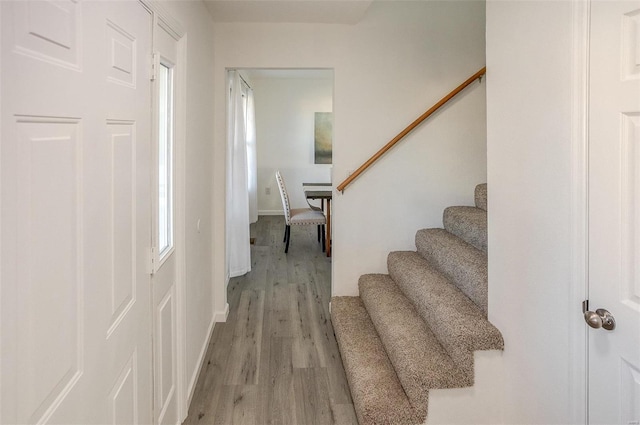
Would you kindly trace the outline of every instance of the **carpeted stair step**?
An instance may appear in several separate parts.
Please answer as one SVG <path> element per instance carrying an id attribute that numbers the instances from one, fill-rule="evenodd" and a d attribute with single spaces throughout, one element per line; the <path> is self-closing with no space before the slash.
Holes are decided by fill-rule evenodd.
<path id="1" fill-rule="evenodd" d="M 417 231 L 415 239 L 418 253 L 426 259 L 434 268 L 442 273 L 481 309 L 485 317 L 487 316 L 487 254 L 481 251 L 444 229 L 425 229 Z"/>
<path id="2" fill-rule="evenodd" d="M 427 416 L 428 388 L 450 388 L 472 386 L 473 376 L 465 375 L 448 354 L 411 303 L 396 284 L 388 275 L 378 274 L 368 274 L 360 277 L 359 282 L 360 297 L 374 325 L 386 352 L 403 387 L 413 407 L 423 417 Z"/>
<path id="3" fill-rule="evenodd" d="M 443 215 L 443 223 L 446 230 L 462 239 L 466 242 L 487 253 L 487 212 L 479 208 L 464 206 L 453 206 L 445 209 Z"/>
<path id="4" fill-rule="evenodd" d="M 475 203 L 476 207 L 486 211 L 488 210 L 488 202 L 487 185 L 486 183 L 480 184 L 476 186 L 475 191 Z"/>
<path id="5" fill-rule="evenodd" d="M 392 424 L 403 425 L 417 424 L 424 421 L 424 417 L 420 418 L 413 409 L 388 358 L 382 343 L 360 298 L 356 297 L 333 297 L 331 304 L 331 319 L 342 358 L 357 416 L 359 425 L 388 425 Z"/>
<path id="6" fill-rule="evenodd" d="M 393 252 L 389 254 L 387 263 L 390 276 L 404 294 L 412 303 L 440 343 L 462 371 L 469 376 L 473 376 L 474 351 L 479 350 L 503 349 L 504 343 L 501 333 L 486 318 L 486 314 L 457 287 L 452 284 L 445 276 L 434 269 L 422 256 L 415 252 Z"/>

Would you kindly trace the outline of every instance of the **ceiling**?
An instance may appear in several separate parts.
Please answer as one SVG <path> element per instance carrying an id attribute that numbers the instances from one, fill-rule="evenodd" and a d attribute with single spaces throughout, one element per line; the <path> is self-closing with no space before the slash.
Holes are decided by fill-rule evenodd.
<path id="1" fill-rule="evenodd" d="M 268 0 L 203 0 L 209 10 L 214 22 L 284 23 L 315 23 L 338 24 L 356 24 L 362 19 L 373 0 L 284 0 L 280 1 Z"/>

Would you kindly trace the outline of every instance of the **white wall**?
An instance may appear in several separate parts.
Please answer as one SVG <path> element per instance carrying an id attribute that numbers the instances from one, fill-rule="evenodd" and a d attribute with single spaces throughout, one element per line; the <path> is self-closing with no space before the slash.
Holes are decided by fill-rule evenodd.
<path id="1" fill-rule="evenodd" d="M 214 321 L 212 277 L 213 236 L 212 225 L 212 158 L 213 128 L 212 124 L 214 89 L 211 73 L 213 66 L 213 53 L 211 49 L 213 30 L 213 23 L 203 3 L 194 1 L 178 1 L 162 3 L 168 12 L 182 25 L 186 32 L 187 85 L 186 104 L 185 200 L 185 208 L 186 307 L 186 391 L 188 396 L 193 389 Z"/>
<path id="2" fill-rule="evenodd" d="M 283 214 L 283 209 L 274 171 L 280 170 L 284 178 L 293 209 L 307 207 L 302 188 L 302 182 L 331 182 L 331 166 L 326 164 L 314 164 L 314 112 L 331 112 L 333 107 L 333 78 L 289 78 L 267 77 L 251 79 L 256 105 L 256 119 L 258 182 L 258 206 L 259 214 Z M 270 194 L 266 195 L 266 188 L 270 189 Z"/>
<path id="3" fill-rule="evenodd" d="M 333 183 L 338 183 L 389 140 L 453 88 L 484 66 L 484 3 L 475 1 L 398 2 L 374 2 L 362 22 L 353 26 L 313 24 L 216 24 L 214 41 L 215 60 L 214 79 L 217 86 L 224 87 L 225 68 L 334 68 L 334 116 Z M 344 195 L 335 194 L 333 204 L 333 273 L 334 295 L 357 294 L 357 278 L 364 273 L 386 271 L 386 256 L 390 250 L 413 249 L 415 232 L 421 228 L 441 225 L 442 208 L 454 204 L 471 204 L 474 185 L 486 179 L 485 87 L 483 83 L 474 85 L 430 120 L 430 124 L 419 129 L 350 187 Z M 214 182 L 216 246 L 224 246 L 224 209 L 225 95 L 216 92 Z M 224 296 L 224 254 L 217 254 L 214 266 L 217 309 L 224 308 L 220 298 Z"/>
<path id="4" fill-rule="evenodd" d="M 488 1 L 487 6 L 487 113 L 489 213 L 489 318 L 502 332 L 505 340 L 504 363 L 505 423 L 548 424 L 576 423 L 571 418 L 571 372 L 574 362 L 580 362 L 580 357 L 570 358 L 570 314 L 581 320 L 579 300 L 571 300 L 571 222 L 572 30 L 572 3 L 563 1 L 531 2 Z"/>

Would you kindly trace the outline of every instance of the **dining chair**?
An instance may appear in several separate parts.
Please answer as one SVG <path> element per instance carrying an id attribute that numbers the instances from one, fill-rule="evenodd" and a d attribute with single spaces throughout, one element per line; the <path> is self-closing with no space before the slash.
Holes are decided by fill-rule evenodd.
<path id="1" fill-rule="evenodd" d="M 284 181 L 280 172 L 276 171 L 276 177 L 280 192 L 284 211 L 285 213 L 285 232 L 283 242 L 286 242 L 285 249 L 285 253 L 288 253 L 288 251 L 290 240 L 291 226 L 300 225 L 314 225 L 321 226 L 322 241 L 321 242 L 323 252 L 324 252 L 325 238 L 324 227 L 326 223 L 326 217 L 322 211 L 306 208 L 294 209 L 290 208 L 290 203 L 289 198 Z"/>
<path id="2" fill-rule="evenodd" d="M 306 201 L 309 206 L 309 208 L 315 211 L 318 211 L 324 214 L 323 208 L 312 204 L 309 199 L 306 195 L 306 191 L 304 191 L 305 193 L 305 197 Z M 321 241 L 322 227 L 323 226 L 319 225 L 317 227 L 317 239 L 319 243 Z"/>

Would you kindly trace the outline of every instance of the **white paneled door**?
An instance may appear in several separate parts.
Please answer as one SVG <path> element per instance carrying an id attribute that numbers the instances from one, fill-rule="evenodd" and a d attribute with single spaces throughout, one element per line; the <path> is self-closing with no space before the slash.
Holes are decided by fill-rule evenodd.
<path id="1" fill-rule="evenodd" d="M 589 424 L 640 424 L 640 1 L 591 1 L 589 132 L 589 308 L 596 326 L 603 322 L 597 318 L 606 314 L 597 308 L 611 312 L 616 323 L 613 331 L 602 328 L 589 330 Z"/>
<path id="2" fill-rule="evenodd" d="M 0 2 L 1 20 L 1 224 L 1 424 L 30 423 L 127 424 L 152 422 L 152 359 L 150 280 L 151 221 L 151 85 L 150 81 L 152 14 L 137 1 L 113 1 L 48 0 Z"/>
<path id="3" fill-rule="evenodd" d="M 153 85 L 154 103 L 154 164 L 153 168 L 154 184 L 154 230 L 153 234 L 154 256 L 154 272 L 152 278 L 153 339 L 154 413 L 154 423 L 166 425 L 179 423 L 180 413 L 178 403 L 180 388 L 178 380 L 178 302 L 177 267 L 175 250 L 176 236 L 175 192 L 176 99 L 181 87 L 179 83 L 178 43 L 180 36 L 165 22 L 159 19 L 154 29 L 154 48 L 155 76 Z"/>

